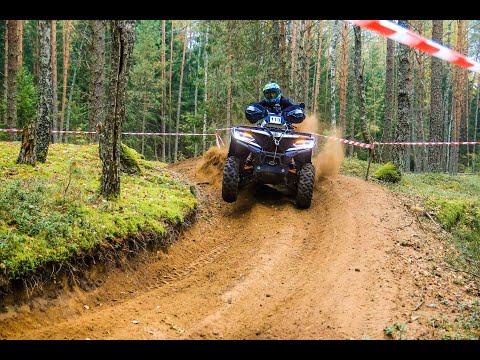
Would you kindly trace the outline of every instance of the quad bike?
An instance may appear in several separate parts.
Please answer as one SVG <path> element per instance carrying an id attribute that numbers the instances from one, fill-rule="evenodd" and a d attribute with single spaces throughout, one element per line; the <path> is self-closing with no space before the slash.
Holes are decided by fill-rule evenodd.
<path id="1" fill-rule="evenodd" d="M 299 104 L 282 111 L 278 107 L 275 112 L 270 112 L 265 108 L 260 108 L 254 105 L 246 106 L 246 117 L 252 124 L 260 123 L 254 126 L 237 126 L 232 128 L 229 149 L 223 172 L 222 191 L 222 197 L 224 201 L 231 203 L 237 200 L 239 190 L 251 184 L 279 186 L 285 188 L 294 195 L 297 208 L 310 208 L 314 188 L 315 174 L 315 169 L 312 163 L 312 152 L 316 144 L 316 138 L 311 134 L 295 131 L 294 123 L 301 123 L 305 117 L 304 112 L 304 104 Z"/>

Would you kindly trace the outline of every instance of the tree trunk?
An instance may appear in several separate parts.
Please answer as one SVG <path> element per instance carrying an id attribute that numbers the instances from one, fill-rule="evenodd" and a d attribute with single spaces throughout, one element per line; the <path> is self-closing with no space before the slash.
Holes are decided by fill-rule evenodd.
<path id="1" fill-rule="evenodd" d="M 354 49 L 355 53 L 354 58 L 354 67 L 356 82 L 357 106 L 358 108 L 362 138 L 365 143 L 372 143 L 373 140 L 370 134 L 366 117 L 365 100 L 365 86 L 363 78 L 362 46 L 361 31 L 360 27 L 354 25 L 354 32 L 355 40 Z"/>
<path id="2" fill-rule="evenodd" d="M 90 20 L 90 24 L 92 37 L 90 52 L 91 56 L 90 77 L 89 82 L 90 89 L 88 102 L 89 106 L 88 118 L 89 128 L 94 129 L 98 128 L 105 120 L 105 36 L 105 25 L 103 20 Z"/>
<path id="3" fill-rule="evenodd" d="M 458 66 L 453 66 L 453 116 L 452 141 L 457 142 L 459 141 L 463 106 L 463 95 L 464 87 L 463 78 L 464 70 Z M 454 145 L 450 147 L 450 153 L 449 174 L 455 174 L 458 172 L 459 145 Z M 465 20 L 458 20 L 456 51 L 462 53 L 464 36 L 464 26 Z"/>
<path id="4" fill-rule="evenodd" d="M 179 129 L 180 122 L 181 102 L 182 98 L 183 78 L 184 70 L 185 58 L 187 43 L 187 35 L 186 30 L 183 35 L 184 40 L 183 47 L 181 67 L 180 77 L 179 84 L 179 91 L 178 96 L 177 109 L 176 128 L 175 143 L 174 162 L 178 161 Z"/>
<path id="5" fill-rule="evenodd" d="M 306 20 L 305 27 L 305 37 L 304 35 L 306 45 L 305 46 L 305 67 L 304 72 L 305 70 L 304 79 L 304 93 L 303 98 L 306 105 L 306 110 L 311 110 L 311 103 L 309 99 L 309 86 L 310 72 L 311 50 L 311 41 L 312 33 L 311 29 L 313 25 L 313 20 Z"/>
<path id="6" fill-rule="evenodd" d="M 331 44 L 332 38 L 332 27 L 328 27 L 328 34 L 326 44 L 326 57 L 325 78 L 325 84 L 324 105 L 324 111 L 325 115 L 327 113 L 327 109 L 329 94 L 328 87 L 329 83 L 329 79 L 330 59 L 331 61 L 330 52 L 330 46 L 327 44 Z"/>
<path id="7" fill-rule="evenodd" d="M 111 40 L 112 42 L 110 79 L 108 96 L 109 104 L 108 112 L 100 132 L 99 150 L 102 163 L 101 190 L 101 194 L 108 198 L 117 198 L 120 194 L 120 161 L 121 139 L 122 124 L 125 117 L 125 108 L 126 88 L 135 38 L 135 20 L 110 20 L 111 26 Z"/>
<path id="8" fill-rule="evenodd" d="M 168 127 L 171 133 L 172 127 L 172 78 L 173 50 L 174 28 L 174 23 L 172 19 L 171 21 L 171 28 L 170 49 L 170 53 L 169 74 L 169 99 L 168 103 L 169 109 L 168 107 L 169 117 L 169 125 Z M 169 135 L 168 140 L 169 144 L 168 149 L 168 157 L 171 162 L 172 157 L 171 152 L 171 138 Z"/>
<path id="9" fill-rule="evenodd" d="M 142 133 L 145 133 L 146 125 L 146 116 L 148 107 L 147 106 L 147 100 L 148 96 L 147 89 L 145 86 L 144 90 L 143 103 L 142 125 Z M 145 155 L 145 135 L 142 136 L 141 153 L 143 155 Z"/>
<path id="10" fill-rule="evenodd" d="M 8 53 L 9 55 L 8 46 L 9 36 L 8 31 L 9 27 L 8 24 L 8 20 L 5 20 L 5 43 L 4 64 L 4 90 L 3 94 L 4 98 L 4 102 L 6 105 L 8 101 L 7 98 L 7 94 L 9 93 L 8 88 Z M 3 122 L 7 125 L 7 113 L 5 110 Z"/>
<path id="11" fill-rule="evenodd" d="M 410 64 L 409 57 L 410 47 L 399 43 L 399 57 L 398 90 L 398 123 L 395 134 L 395 142 L 407 142 L 409 138 L 409 121 L 410 107 L 409 90 L 410 86 L 409 69 Z M 409 171 L 410 165 L 406 158 L 405 146 L 401 145 L 395 147 L 392 152 L 392 159 L 393 161 L 401 171 Z M 405 27 L 408 29 L 408 20 L 399 20 L 398 24 Z"/>
<path id="12" fill-rule="evenodd" d="M 280 56 L 281 60 L 281 82 L 284 86 L 286 83 L 286 37 L 285 20 L 279 20 L 280 22 L 280 34 L 281 52 Z"/>
<path id="13" fill-rule="evenodd" d="M 317 108 L 319 92 L 320 82 L 320 76 L 321 70 L 320 72 L 321 62 L 321 54 L 323 34 L 323 21 L 319 20 L 318 44 L 317 53 L 316 67 L 315 76 L 315 88 L 313 98 L 313 114 L 318 115 L 319 118 L 319 114 L 317 114 Z"/>
<path id="14" fill-rule="evenodd" d="M 77 70 L 79 67 L 79 63 L 81 59 L 82 50 L 83 44 L 84 46 L 85 37 L 82 37 L 78 51 L 77 51 L 73 53 L 78 55 L 76 59 L 77 63 L 74 69 L 72 80 L 70 88 L 69 97 L 67 108 L 67 111 L 65 125 L 65 129 L 69 129 L 70 127 L 70 123 L 71 107 L 74 90 L 76 81 Z M 65 132 L 64 141 L 67 142 L 68 138 L 68 134 L 66 133 Z"/>
<path id="15" fill-rule="evenodd" d="M 35 166 L 36 162 L 35 142 L 36 136 L 36 124 L 33 120 L 25 127 L 22 133 L 22 139 L 21 146 L 17 161 L 18 164 L 25 164 Z"/>
<path id="16" fill-rule="evenodd" d="M 18 20 L 18 35 L 19 39 L 18 42 L 18 46 L 19 50 L 18 51 L 18 69 L 20 69 L 22 67 L 23 63 L 23 20 Z"/>
<path id="17" fill-rule="evenodd" d="M 38 89 L 37 122 L 36 135 L 36 142 L 35 149 L 37 161 L 42 162 L 46 162 L 50 139 L 50 133 L 52 129 L 52 108 L 53 104 L 52 61 L 52 21 L 44 20 L 39 20 L 40 36 L 40 69 Z"/>
<path id="18" fill-rule="evenodd" d="M 423 124 L 424 122 L 423 116 L 424 104 L 423 88 L 422 84 L 424 75 L 423 62 L 424 53 L 419 50 L 417 60 L 418 58 L 415 87 L 416 99 L 416 111 L 413 118 L 416 119 L 416 142 L 424 142 L 425 140 Z M 427 146 L 417 146 L 415 149 L 415 172 L 421 172 L 426 170 L 427 158 Z M 423 20 L 418 20 L 418 33 L 423 36 Z"/>
<path id="19" fill-rule="evenodd" d="M 297 32 L 298 20 L 293 20 L 292 40 L 291 41 L 291 65 L 290 80 L 289 89 L 290 93 L 293 93 L 295 89 L 295 81 L 294 76 L 296 68 L 296 46 Z"/>
<path id="20" fill-rule="evenodd" d="M 208 26 L 206 31 L 205 40 L 205 53 L 204 76 L 204 108 L 205 106 L 203 117 L 203 134 L 206 134 L 207 128 L 207 115 L 208 93 L 208 42 L 209 30 L 209 26 Z M 202 148 L 204 154 L 206 150 L 206 135 L 203 135 L 202 144 Z"/>
<path id="21" fill-rule="evenodd" d="M 40 53 L 40 38 L 39 33 L 40 33 L 38 20 L 36 20 L 36 24 L 35 43 L 34 59 L 33 72 L 35 80 L 35 83 L 38 84 L 38 80 L 40 71 L 39 69 L 40 65 L 39 57 Z"/>
<path id="22" fill-rule="evenodd" d="M 444 141 L 450 141 L 451 132 L 452 110 L 452 100 L 451 96 L 452 84 L 452 77 L 451 72 L 452 65 L 449 63 L 445 63 L 443 66 L 444 71 L 445 83 L 444 100 L 443 127 Z M 448 171 L 450 159 L 450 145 L 442 147 L 442 167 L 446 173 Z M 453 21 L 449 21 L 447 27 L 447 47 L 451 49 L 451 34 L 452 30 L 451 28 Z"/>
<path id="23" fill-rule="evenodd" d="M 198 60 L 197 65 L 197 69 L 195 82 L 194 101 L 194 112 L 195 120 L 197 120 L 198 106 L 198 77 L 200 73 L 200 65 L 201 53 L 202 45 L 201 40 L 199 40 L 198 49 L 198 54 L 197 58 Z M 194 154 L 195 158 L 198 154 L 198 143 L 199 142 L 195 141 Z M 196 132 L 196 126 L 193 131 Z"/>
<path id="24" fill-rule="evenodd" d="M 52 83 L 53 81 L 52 90 L 53 88 L 52 96 L 53 100 L 52 104 L 53 110 L 53 129 L 57 131 L 58 125 L 58 106 L 57 83 L 57 53 L 56 30 L 56 20 L 51 20 L 51 39 L 52 53 L 51 57 L 52 61 Z M 53 133 L 53 142 L 56 143 L 57 141 L 57 133 Z"/>
<path id="25" fill-rule="evenodd" d="M 385 79 L 385 100 L 384 123 L 382 135 L 382 142 L 390 142 L 392 139 L 392 126 L 393 122 L 394 100 L 394 91 L 393 87 L 394 83 L 394 48 L 395 44 L 393 40 L 387 38 L 386 66 Z M 382 161 L 386 162 L 391 161 L 391 146 L 387 145 L 383 147 Z"/>
<path id="26" fill-rule="evenodd" d="M 346 133 L 346 106 L 347 84 L 347 79 L 348 57 L 348 23 L 343 21 L 342 32 L 342 49 L 340 81 L 340 105 L 339 122 L 341 134 L 342 138 Z"/>
<path id="27" fill-rule="evenodd" d="M 7 84 L 7 101 L 6 124 L 8 128 L 16 128 L 17 122 L 17 83 L 18 61 L 19 48 L 18 25 L 18 20 L 8 20 L 8 61 Z M 15 133 L 8 133 L 8 138 L 12 141 L 15 137 Z"/>
<path id="28" fill-rule="evenodd" d="M 161 84 L 162 88 L 161 89 L 162 105 L 161 112 L 162 110 L 161 121 L 161 132 L 164 133 L 166 132 L 166 125 L 165 127 L 166 119 L 166 60 L 166 38 L 165 34 L 166 26 L 166 20 L 162 20 L 162 41 L 161 64 L 162 74 L 161 76 L 162 80 Z M 166 135 L 162 135 L 162 162 L 166 162 Z"/>
<path id="29" fill-rule="evenodd" d="M 63 131 L 64 127 L 65 109 L 66 104 L 68 75 L 70 55 L 70 42 L 71 24 L 71 20 L 65 20 L 63 30 L 62 32 L 63 36 L 63 87 L 62 100 L 61 115 L 60 126 L 59 130 Z M 59 141 L 62 142 L 62 133 L 59 133 Z"/>
<path id="30" fill-rule="evenodd" d="M 331 66 L 330 70 L 331 74 L 331 102 L 330 106 L 331 112 L 331 123 L 332 129 L 336 131 L 336 47 L 338 35 L 337 26 L 338 20 L 334 20 L 333 25 L 332 33 L 332 37 L 330 45 L 330 50 Z"/>
<path id="31" fill-rule="evenodd" d="M 473 139 L 474 143 L 477 142 L 478 122 L 479 101 L 480 87 L 480 76 L 477 76 L 477 88 L 476 99 L 475 114 L 474 131 L 474 135 Z M 475 173 L 476 167 L 477 158 L 476 151 L 476 144 L 473 144 L 473 148 L 472 150 L 474 157 L 473 155 L 472 164 L 472 172 Z"/>
<path id="32" fill-rule="evenodd" d="M 228 34 L 227 45 L 227 101 L 226 108 L 226 128 L 231 126 L 232 92 L 232 87 L 233 65 L 232 42 L 232 38 L 234 35 L 232 30 L 236 28 L 235 24 L 235 20 L 228 20 L 227 27 Z"/>
<path id="33" fill-rule="evenodd" d="M 431 58 L 431 91 L 429 137 L 429 141 L 434 142 L 441 142 L 443 138 L 442 133 L 443 122 L 442 115 L 443 106 L 442 99 L 442 60 L 433 56 Z M 428 157 L 429 170 L 433 172 L 442 172 L 442 148 L 439 146 L 430 146 Z M 443 20 L 432 20 L 432 41 L 439 43 L 442 43 L 443 35 Z"/>

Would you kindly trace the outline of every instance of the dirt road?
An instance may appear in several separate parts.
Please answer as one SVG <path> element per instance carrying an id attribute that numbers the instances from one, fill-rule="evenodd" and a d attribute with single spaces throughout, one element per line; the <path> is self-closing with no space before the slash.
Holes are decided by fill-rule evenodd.
<path id="1" fill-rule="evenodd" d="M 229 205 L 221 200 L 219 175 L 223 164 L 221 155 L 215 154 L 202 164 L 203 159 L 193 159 L 174 165 L 171 169 L 197 183 L 202 202 L 200 217 L 165 253 L 161 252 L 132 264 L 132 269 L 117 269 L 96 288 L 87 292 L 79 289 L 59 293 L 55 299 L 34 299 L 30 305 L 9 309 L 0 315 L 0 338 L 7 339 L 387 339 L 383 329 L 395 323 L 408 325 L 403 338 L 426 339 L 438 336 L 428 322 L 432 315 L 451 310 L 437 300 L 439 295 L 454 301 L 456 296 L 462 297 L 461 286 L 452 289 L 451 275 L 439 264 L 444 248 L 440 248 L 438 236 L 419 221 L 402 200 L 378 184 L 335 174 L 318 178 L 311 208 L 302 211 L 295 207 L 293 199 L 275 191 L 266 189 L 256 194 L 242 191 L 237 202 Z M 438 274 L 432 274 L 432 263 Z"/>

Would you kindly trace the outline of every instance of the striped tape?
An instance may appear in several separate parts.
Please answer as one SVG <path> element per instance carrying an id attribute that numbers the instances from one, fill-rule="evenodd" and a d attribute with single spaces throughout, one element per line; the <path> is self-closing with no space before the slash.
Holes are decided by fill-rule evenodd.
<path id="1" fill-rule="evenodd" d="M 328 136 L 320 134 L 315 133 L 311 133 L 314 135 L 319 137 L 326 138 L 332 140 L 338 141 L 343 143 L 360 147 L 365 148 L 373 149 L 375 146 L 375 144 L 369 144 L 354 140 L 349 140 L 332 136 Z"/>
<path id="2" fill-rule="evenodd" d="M 432 145 L 480 145 L 480 141 L 447 142 L 375 142 L 371 144 L 364 143 L 356 140 L 351 140 L 315 133 L 311 134 L 315 136 L 338 141 L 347 144 L 357 146 L 364 148 L 369 148 L 373 149 L 376 145 L 414 145 L 412 146 L 421 145 L 429 146 Z M 217 145 L 220 148 L 220 144 L 225 145 L 222 139 L 218 133 L 171 133 L 139 132 L 121 132 L 125 135 L 168 135 L 191 136 L 215 136 Z M 68 130 L 69 131 L 51 130 L 52 133 L 86 134 L 96 134 L 96 131 Z M 0 129 L 0 132 L 23 132 L 23 129 Z M 222 128 L 215 130 L 219 131 L 232 129 L 230 128 Z"/>
<path id="3" fill-rule="evenodd" d="M 351 23 L 360 27 L 368 29 L 378 33 L 381 35 L 408 46 L 425 52 L 433 56 L 475 72 L 480 73 L 480 63 L 454 50 L 448 48 L 434 41 L 428 39 L 419 34 L 416 33 L 390 21 L 386 20 L 346 20 Z"/>
<path id="4" fill-rule="evenodd" d="M 427 146 L 432 145 L 476 145 L 480 144 L 480 141 L 465 141 L 463 142 L 375 142 L 376 145 L 423 145 Z"/>
<path id="5" fill-rule="evenodd" d="M 122 132 L 122 134 L 127 135 L 170 135 L 193 136 L 213 136 L 217 134 L 211 133 L 205 133 L 207 134 L 199 133 L 162 133 L 148 132 L 150 133 L 144 132 Z M 52 130 L 49 132 L 53 133 L 57 133 L 80 134 L 96 134 L 97 132 L 96 131 L 68 130 L 64 131 L 56 130 Z M 23 132 L 23 129 L 0 129 L 0 132 Z"/>

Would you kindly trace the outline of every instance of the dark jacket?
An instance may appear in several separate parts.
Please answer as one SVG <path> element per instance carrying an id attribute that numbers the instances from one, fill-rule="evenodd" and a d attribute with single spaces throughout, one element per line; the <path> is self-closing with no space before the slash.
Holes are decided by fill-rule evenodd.
<path id="1" fill-rule="evenodd" d="M 281 112 L 289 107 L 294 105 L 289 98 L 282 96 L 281 95 L 280 100 Z M 257 103 L 267 108 L 270 112 L 274 112 L 274 107 L 275 103 L 269 103 L 264 99 Z"/>
<path id="2" fill-rule="evenodd" d="M 302 122 L 306 118 L 303 112 L 305 105 L 301 103 L 297 105 L 293 104 L 290 99 L 285 97 L 281 96 L 279 104 L 280 106 L 280 110 L 279 112 L 283 112 L 287 122 L 294 123 L 298 123 Z M 250 123 L 254 123 L 266 117 L 269 112 L 277 112 L 275 109 L 275 104 L 268 103 L 264 98 L 260 101 L 255 103 L 250 103 L 247 107 L 245 113 L 247 119 Z M 299 108 L 303 110 L 300 114 L 289 115 L 289 111 L 294 111 Z"/>

